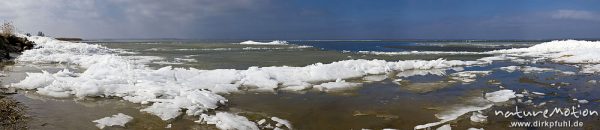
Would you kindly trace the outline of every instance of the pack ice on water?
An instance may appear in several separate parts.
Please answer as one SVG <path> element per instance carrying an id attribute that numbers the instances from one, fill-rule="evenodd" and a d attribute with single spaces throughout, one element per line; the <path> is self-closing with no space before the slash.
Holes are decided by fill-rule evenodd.
<path id="1" fill-rule="evenodd" d="M 271 91 L 284 90 L 301 91 L 309 89 L 316 85 L 321 88 L 355 87 L 349 82 L 341 82 L 345 79 L 410 70 L 417 70 L 440 69 L 453 67 L 486 64 L 503 58 L 492 57 L 484 58 L 474 61 L 444 60 L 413 60 L 395 61 L 373 60 L 349 60 L 339 61 L 327 64 L 317 63 L 302 67 L 281 66 L 265 67 L 251 67 L 245 70 L 224 69 L 206 70 L 201 70 L 193 68 L 174 68 L 169 66 L 156 69 L 147 67 L 148 60 L 137 60 L 119 55 L 115 50 L 98 45 L 61 41 L 46 37 L 27 37 L 36 43 L 35 49 L 25 51 L 15 61 L 30 63 L 54 63 L 78 65 L 86 70 L 80 73 L 67 69 L 54 73 L 44 71 L 37 73 L 27 73 L 27 77 L 21 81 L 9 86 L 21 89 L 31 90 L 43 95 L 54 97 L 74 97 L 78 98 L 89 97 L 118 97 L 130 102 L 151 105 L 141 110 L 159 117 L 164 120 L 173 119 L 183 114 L 199 117 L 199 122 L 215 124 L 220 128 L 254 128 L 255 122 L 247 121 L 244 117 L 226 112 L 216 112 L 222 114 L 210 115 L 206 112 L 228 103 L 227 99 L 220 95 L 240 91 L 240 87 L 248 88 L 252 91 Z M 574 57 L 584 57 L 588 54 L 581 54 L 571 50 L 554 52 L 568 54 Z M 276 41 L 264 43 L 246 41 L 239 44 L 288 44 L 283 41 Z M 516 53 L 521 50 L 502 50 L 493 53 Z M 540 47 L 532 46 L 533 50 L 539 50 L 542 54 L 544 49 L 534 49 Z M 588 50 L 592 45 L 580 45 Z M 596 61 L 593 56 L 589 61 Z M 593 44 L 597 46 L 600 48 L 600 44 Z"/>
<path id="2" fill-rule="evenodd" d="M 373 74 L 383 74 L 388 72 L 418 69 L 434 69 L 487 63 L 490 61 L 463 61 L 453 60 L 449 61 L 441 59 L 429 61 L 421 60 L 412 60 L 392 62 L 381 60 L 350 60 L 334 62 L 329 64 L 318 63 L 303 67 L 278 66 L 274 67 L 251 67 L 246 70 L 220 69 L 212 70 L 200 70 L 193 68 L 173 68 L 169 66 L 157 69 L 153 69 L 145 66 L 145 62 L 140 62 L 118 55 L 112 50 L 102 46 L 83 43 L 74 43 L 56 40 L 52 38 L 35 36 L 27 38 L 36 43 L 36 49 L 25 51 L 17 60 L 18 62 L 41 63 L 57 63 L 78 65 L 86 69 L 80 74 L 67 69 L 54 73 L 43 71 L 39 73 L 27 73 L 27 77 L 23 80 L 10 86 L 12 87 L 36 91 L 37 93 L 53 97 L 118 97 L 134 103 L 149 104 L 152 105 L 141 110 L 158 116 L 164 120 L 169 120 L 177 117 L 184 113 L 191 116 L 200 116 L 209 110 L 213 110 L 229 101 L 218 94 L 240 91 L 238 88 L 245 86 L 261 91 L 273 91 L 301 85 L 309 87 L 316 83 L 358 77 Z M 220 116 L 212 119 L 220 119 L 232 116 Z M 243 122 L 237 122 L 243 126 Z"/>

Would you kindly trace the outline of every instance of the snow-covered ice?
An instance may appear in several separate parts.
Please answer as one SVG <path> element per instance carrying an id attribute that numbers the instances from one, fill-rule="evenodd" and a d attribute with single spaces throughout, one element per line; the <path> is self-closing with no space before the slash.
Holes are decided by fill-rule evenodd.
<path id="1" fill-rule="evenodd" d="M 388 78 L 386 75 L 371 75 L 363 77 L 363 80 L 372 82 L 381 81 L 382 81 Z"/>
<path id="2" fill-rule="evenodd" d="M 512 98 L 516 98 L 515 93 L 513 90 L 504 89 L 506 90 L 501 90 L 489 93 L 486 93 L 485 96 L 486 99 L 493 102 L 503 102 L 507 101 Z"/>
<path id="3" fill-rule="evenodd" d="M 506 67 L 502 67 L 499 69 L 509 72 L 513 72 L 517 70 L 519 70 L 523 72 L 524 73 L 534 73 L 548 71 L 560 71 L 550 68 L 544 68 L 528 66 L 508 66 Z"/>
<path id="4" fill-rule="evenodd" d="M 289 43 L 286 41 L 281 41 L 277 40 L 269 42 L 259 42 L 248 40 L 250 41 L 245 41 L 238 44 L 253 45 L 286 45 Z"/>
<path id="5" fill-rule="evenodd" d="M 491 108 L 494 104 L 494 103 L 507 101 L 511 98 L 514 98 L 514 91 L 510 90 L 498 90 L 498 91 L 487 93 L 485 95 L 485 99 L 481 97 L 477 97 L 472 99 L 465 104 L 455 106 L 450 109 L 443 112 L 435 115 L 441 121 L 415 126 L 414 129 L 423 129 L 430 128 L 436 126 L 455 120 L 459 117 L 470 112 L 475 112 L 480 111 Z"/>
<path id="6" fill-rule="evenodd" d="M 101 129 L 102 129 L 107 126 L 126 126 L 124 125 L 133 119 L 133 117 L 126 115 L 122 113 L 119 113 L 110 117 L 105 117 L 97 120 L 91 121 L 97 123 L 96 126 Z"/>
<path id="7" fill-rule="evenodd" d="M 483 52 L 472 52 L 458 51 L 452 52 L 454 51 L 415 51 L 397 52 L 387 52 L 369 51 L 359 51 L 356 53 L 363 54 L 382 55 L 430 55 L 434 54 L 447 55 L 457 55 L 476 54 L 489 54 L 491 53 Z"/>
<path id="8" fill-rule="evenodd" d="M 216 114 L 211 116 L 211 115 L 202 114 L 199 121 L 196 122 L 200 122 L 208 124 L 212 124 L 216 125 L 217 128 L 224 130 L 259 130 L 257 124 L 251 121 L 250 121 L 245 117 L 225 112 L 217 112 Z"/>
<path id="9" fill-rule="evenodd" d="M 476 111 L 478 112 L 473 112 L 471 117 L 470 115 L 470 120 L 473 122 L 479 123 L 484 122 L 488 121 L 487 120 L 487 116 L 483 115 L 484 114 L 480 111 Z"/>
<path id="10" fill-rule="evenodd" d="M 149 104 L 150 106 L 141 110 L 157 116 L 164 120 L 169 120 L 184 114 L 194 116 L 201 116 L 202 121 L 213 124 L 222 129 L 233 129 L 237 128 L 250 129 L 258 128 L 254 122 L 248 121 L 245 117 L 225 112 L 219 112 L 215 115 L 209 115 L 205 113 L 227 103 L 227 99 L 218 94 L 241 91 L 239 87 L 246 87 L 254 90 L 271 91 L 281 90 L 296 91 L 306 90 L 312 87 L 326 91 L 356 87 L 361 83 L 346 82 L 347 79 L 365 77 L 362 79 L 376 81 L 384 78 L 367 75 L 380 75 L 396 72 L 398 77 L 433 74 L 438 75 L 445 75 L 445 70 L 451 67 L 488 64 L 496 60 L 518 60 L 523 57 L 538 57 L 534 61 L 548 59 L 555 62 L 566 63 L 582 63 L 582 73 L 593 73 L 600 72 L 600 50 L 600 42 L 581 41 L 571 40 L 546 42 L 527 48 L 509 49 L 485 52 L 487 54 L 500 54 L 495 56 L 482 58 L 475 61 L 445 60 L 412 60 L 396 61 L 374 60 L 345 60 L 326 64 L 318 63 L 301 67 L 280 66 L 266 67 L 251 67 L 246 70 L 223 69 L 209 70 L 201 70 L 193 68 L 174 68 L 169 66 L 157 69 L 150 68 L 145 65 L 162 59 L 158 57 L 137 57 L 119 56 L 117 51 L 98 45 L 61 41 L 51 38 L 34 36 L 27 38 L 36 43 L 35 49 L 25 51 L 15 61 L 34 63 L 54 63 L 78 65 L 86 69 L 82 72 L 77 72 L 67 69 L 54 73 L 44 71 L 37 73 L 27 73 L 27 77 L 23 80 L 9 86 L 16 88 L 33 90 L 42 95 L 54 97 L 118 97 L 134 103 Z M 447 113 L 435 115 L 442 121 L 414 127 L 421 129 L 443 124 L 469 112 L 483 110 L 492 106 L 494 102 L 503 102 L 516 97 L 513 90 L 501 90 L 485 94 L 483 104 L 461 107 L 454 109 Z M 478 76 L 487 75 L 492 71 L 464 71 L 450 74 L 452 79 L 459 80 L 466 83 L 474 81 Z M 549 71 L 553 69 L 524 66 L 520 67 L 515 66 L 502 69 L 510 71 L 521 70 L 526 72 Z M 238 44 L 271 45 L 288 45 L 286 41 L 261 42 L 247 41 Z M 180 58 L 179 61 L 193 62 L 192 60 Z"/>
<path id="11" fill-rule="evenodd" d="M 314 87 L 322 91 L 336 91 L 348 89 L 362 85 L 360 84 L 362 83 L 358 83 L 346 82 L 346 81 L 341 79 L 337 79 L 335 82 L 331 82 L 323 83 L 319 85 L 315 85 Z"/>
<path id="12" fill-rule="evenodd" d="M 450 77 L 451 79 L 460 81 L 464 83 L 467 83 L 474 82 L 478 76 L 485 76 L 490 74 L 492 72 L 490 71 L 463 71 L 461 72 L 454 73 L 449 75 L 452 77 Z"/>
<path id="13" fill-rule="evenodd" d="M 292 129 L 293 128 L 290 122 L 286 120 L 276 117 L 271 117 L 271 121 L 272 120 L 276 122 L 277 122 L 276 126 L 279 127 L 285 126 L 286 127 L 289 129 Z"/>

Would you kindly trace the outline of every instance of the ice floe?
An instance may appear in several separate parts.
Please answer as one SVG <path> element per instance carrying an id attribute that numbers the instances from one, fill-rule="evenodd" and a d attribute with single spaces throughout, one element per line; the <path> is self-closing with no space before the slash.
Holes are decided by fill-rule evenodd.
<path id="1" fill-rule="evenodd" d="M 485 94 L 485 99 L 481 97 L 476 97 L 470 100 L 465 104 L 459 105 L 435 115 L 441 121 L 421 125 L 415 126 L 414 129 L 424 129 L 429 128 L 447 123 L 447 122 L 455 120 L 461 116 L 470 112 L 475 112 L 484 110 L 493 107 L 494 103 L 507 101 L 511 98 L 516 97 L 514 91 L 510 90 L 501 90 Z"/>
<path id="2" fill-rule="evenodd" d="M 582 68 L 581 72 L 583 73 L 590 74 L 596 73 L 600 72 L 600 64 L 595 64 L 597 65 L 583 65 Z"/>
<path id="3" fill-rule="evenodd" d="M 388 78 L 386 75 L 371 75 L 363 77 L 363 80 L 371 82 L 378 81 L 382 81 Z"/>
<path id="4" fill-rule="evenodd" d="M 199 62 L 195 59 L 183 58 L 175 58 L 173 59 L 177 62 Z"/>
<path id="5" fill-rule="evenodd" d="M 250 41 L 245 41 L 238 44 L 253 45 L 287 45 L 288 43 L 287 41 L 283 41 L 277 40 L 269 42 L 259 42 L 248 40 Z"/>
<path id="6" fill-rule="evenodd" d="M 96 126 L 101 129 L 105 128 L 107 126 L 126 126 L 124 125 L 133 119 L 133 117 L 126 115 L 122 113 L 118 113 L 117 115 L 114 115 L 110 117 L 105 117 L 97 120 L 91 121 L 97 123 Z"/>
<path id="7" fill-rule="evenodd" d="M 490 74 L 492 72 L 490 71 L 463 71 L 461 72 L 454 73 L 449 75 L 452 77 L 450 77 L 451 79 L 460 81 L 464 83 L 467 83 L 474 82 L 478 76 L 485 76 Z"/>
<path id="8" fill-rule="evenodd" d="M 434 54 L 447 55 L 457 55 L 476 54 L 489 54 L 491 53 L 481 52 L 463 52 L 457 51 L 459 52 L 445 51 L 414 51 L 396 52 L 387 52 L 369 51 L 359 51 L 356 53 L 363 54 L 382 55 L 430 55 Z"/>
<path id="9" fill-rule="evenodd" d="M 538 44 L 527 48 L 509 49 L 491 51 L 488 53 L 507 54 L 512 56 L 523 57 L 537 57 L 531 60 L 533 62 L 546 59 L 550 60 L 554 62 L 563 63 L 571 63 L 588 64 L 592 64 L 583 66 L 582 71 L 584 73 L 593 73 L 600 72 L 600 69 L 598 63 L 600 63 L 600 57 L 597 56 L 600 55 L 600 51 L 597 50 L 600 49 L 600 41 L 593 41 L 571 40 L 557 40 L 555 41 L 547 42 Z"/>
<path id="10" fill-rule="evenodd" d="M 501 67 L 500 69 L 508 72 L 515 72 L 513 71 L 519 70 L 523 72 L 524 73 L 532 73 L 537 72 L 554 71 L 560 71 L 550 68 L 544 68 L 528 66 L 509 66 L 505 67 Z M 568 73 L 570 72 L 565 72 Z"/>
<path id="11" fill-rule="evenodd" d="M 341 79 L 337 79 L 335 82 L 331 82 L 323 83 L 319 85 L 316 85 L 313 87 L 322 91 L 335 91 L 344 90 L 359 86 L 361 85 L 361 83 L 357 83 L 347 82 L 346 81 Z"/>
<path id="12" fill-rule="evenodd" d="M 271 117 L 271 121 L 272 120 L 276 122 L 277 122 L 276 126 L 279 127 L 285 126 L 286 127 L 289 129 L 292 129 L 293 128 L 290 122 L 286 120 L 276 117 Z"/>
<path id="13" fill-rule="evenodd" d="M 211 116 L 211 115 L 202 114 L 199 121 L 196 122 L 199 122 L 209 124 L 214 124 L 218 128 L 224 130 L 259 130 L 257 124 L 251 121 L 250 121 L 245 117 L 229 113 L 223 112 L 217 112 L 216 114 Z"/>
<path id="14" fill-rule="evenodd" d="M 555 61 L 559 61 L 569 63 L 600 63 L 600 58 L 596 56 L 600 55 L 600 51 L 597 50 L 600 49 L 600 41 L 592 41 L 570 40 L 557 40 L 555 41 L 542 43 L 526 48 L 510 49 L 491 51 L 493 53 L 499 53 L 512 54 L 518 56 L 548 57 Z"/>
<path id="15" fill-rule="evenodd" d="M 485 98 L 490 101 L 495 102 L 503 102 L 507 101 L 512 98 L 515 98 L 515 92 L 511 90 L 499 90 L 499 91 L 488 93 L 485 94 Z"/>
<path id="16" fill-rule="evenodd" d="M 476 111 L 478 112 L 473 112 L 471 117 L 470 115 L 470 120 L 473 122 L 479 123 L 484 122 L 488 121 L 487 120 L 487 116 L 483 115 L 481 111 Z"/>
<path id="17" fill-rule="evenodd" d="M 442 76 L 446 75 L 446 70 L 444 69 L 430 69 L 426 70 L 408 70 L 399 72 L 395 75 L 398 77 L 404 78 L 406 77 L 417 76 L 434 75 L 438 76 Z"/>
<path id="18" fill-rule="evenodd" d="M 472 100 L 470 104 L 463 105 L 461 106 L 457 106 L 451 109 L 435 115 L 441 121 L 421 125 L 415 126 L 414 129 L 423 129 L 430 128 L 436 126 L 455 120 L 459 117 L 470 112 L 484 110 L 492 107 L 494 105 L 493 104 L 486 100 L 481 98 L 476 98 Z"/>

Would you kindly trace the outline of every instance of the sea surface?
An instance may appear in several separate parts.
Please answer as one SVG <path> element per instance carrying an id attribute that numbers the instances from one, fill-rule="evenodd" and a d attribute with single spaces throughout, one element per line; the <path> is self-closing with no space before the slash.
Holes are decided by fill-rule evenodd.
<path id="1" fill-rule="evenodd" d="M 504 103 L 496 104 L 490 109 L 480 112 L 487 116 L 486 122 L 478 123 L 470 121 L 472 113 L 468 113 L 451 122 L 452 129 L 483 128 L 487 130 L 502 129 L 548 129 L 546 128 L 508 128 L 510 121 L 562 120 L 583 121 L 585 126 L 577 129 L 600 129 L 600 118 L 596 116 L 576 118 L 572 117 L 548 118 L 507 118 L 494 114 L 494 110 L 514 110 L 516 106 L 525 109 L 552 109 L 556 107 L 564 107 L 577 106 L 583 109 L 599 110 L 600 88 L 589 80 L 600 79 L 599 75 L 581 74 L 563 74 L 568 71 L 578 72 L 577 67 L 571 65 L 548 62 L 524 63 L 509 61 L 500 61 L 487 65 L 469 66 L 450 69 L 422 70 L 389 73 L 380 81 L 367 81 L 362 78 L 349 79 L 345 81 L 363 83 L 360 87 L 337 92 L 324 92 L 315 90 L 298 92 L 283 91 L 267 92 L 249 91 L 222 95 L 229 100 L 228 105 L 219 109 L 240 113 L 252 121 L 274 116 L 290 121 L 296 130 L 339 129 L 381 129 L 385 128 L 404 129 L 412 129 L 416 126 L 439 121 L 436 115 L 469 105 L 473 99 L 480 98 L 486 93 L 504 89 L 510 89 L 520 93 L 524 91 L 544 93 L 544 95 L 529 96 L 519 101 L 513 99 Z M 275 66 L 295 66 L 300 67 L 318 63 L 329 63 L 337 61 L 356 59 L 377 59 L 389 61 L 408 60 L 434 60 L 438 59 L 457 60 L 475 60 L 493 55 L 484 52 L 493 50 L 528 47 L 547 41 L 503 41 L 443 40 L 429 41 L 425 40 L 409 41 L 375 40 L 353 41 L 318 40 L 291 40 L 287 45 L 250 45 L 236 44 L 244 41 L 228 40 L 91 40 L 82 42 L 101 45 L 113 49 L 120 50 L 116 54 L 140 61 L 150 61 L 148 66 L 156 69 L 167 66 L 193 68 L 202 70 L 223 69 L 233 69 L 244 70 L 254 66 L 262 67 Z M 109 129 L 164 129 L 169 123 L 173 129 L 217 129 L 212 125 L 195 123 L 197 117 L 182 116 L 173 120 L 163 121 L 158 117 L 138 111 L 147 106 L 128 102 L 117 98 L 90 98 L 83 99 L 46 97 L 30 91 L 20 91 L 12 97 L 29 107 L 28 112 L 32 117 L 29 125 L 31 129 L 98 129 L 91 121 L 118 113 L 123 113 L 134 117 L 134 121 L 127 124 L 125 128 L 113 126 Z M 5 85 L 18 82 L 26 77 L 26 72 L 57 72 L 66 67 L 79 71 L 85 70 L 74 66 L 55 64 L 45 64 L 29 65 L 17 63 L 3 67 L 6 77 L 0 77 Z M 491 71 L 489 75 L 477 76 L 473 82 L 456 82 L 451 75 L 460 71 Z M 561 71 L 526 72 L 518 71 L 510 72 L 499 69 L 508 66 L 527 66 L 556 69 Z M 590 103 L 581 104 L 572 99 L 586 99 Z"/>

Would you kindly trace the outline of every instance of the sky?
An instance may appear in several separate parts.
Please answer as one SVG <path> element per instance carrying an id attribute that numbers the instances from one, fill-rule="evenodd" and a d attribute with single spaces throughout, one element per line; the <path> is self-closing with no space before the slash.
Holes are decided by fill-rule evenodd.
<path id="1" fill-rule="evenodd" d="M 350 40 L 363 39 L 555 39 L 578 38 L 600 38 L 600 1 L 588 0 L 1 0 L 0 5 L 0 20 L 13 22 L 21 33 L 29 32 L 33 34 L 41 30 L 48 35 L 58 37 L 78 37 L 90 39 L 135 39 L 158 38 L 208 39 L 278 39 L 282 40 L 299 39 L 346 39 Z"/>

